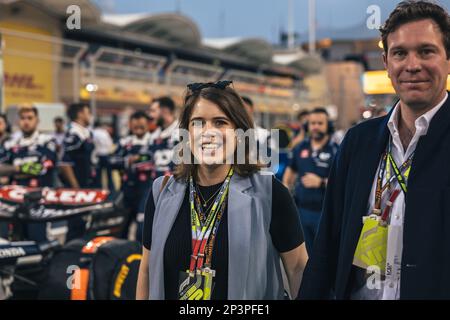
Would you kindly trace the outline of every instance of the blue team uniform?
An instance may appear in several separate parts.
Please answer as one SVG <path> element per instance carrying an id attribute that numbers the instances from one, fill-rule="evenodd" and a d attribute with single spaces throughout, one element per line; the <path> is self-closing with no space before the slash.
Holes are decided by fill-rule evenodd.
<path id="1" fill-rule="evenodd" d="M 96 168 L 95 164 L 96 160 L 94 152 L 95 148 L 92 131 L 82 126 L 75 122 L 71 122 L 63 143 L 63 154 L 61 164 L 73 166 L 72 167 L 80 188 L 95 188 L 100 187 L 95 184 L 96 180 Z M 66 238 L 68 240 L 83 236 L 85 232 L 85 224 L 82 218 L 78 217 L 68 219 L 68 232 Z"/>
<path id="2" fill-rule="evenodd" d="M 325 194 L 325 187 L 315 188 L 305 188 L 300 179 L 307 173 L 312 173 L 317 175 L 322 178 L 328 178 L 332 162 L 337 152 L 338 148 L 337 144 L 329 141 L 319 150 L 312 150 L 311 144 L 311 140 L 308 138 L 293 149 L 289 166 L 296 173 L 298 178 L 295 189 L 295 200 L 299 211 L 300 217 L 304 231 L 306 245 L 309 253 L 320 221 L 320 215 Z"/>
<path id="3" fill-rule="evenodd" d="M 177 131 L 176 130 L 178 126 L 176 122 L 175 122 L 159 134 L 153 134 L 148 145 L 146 150 L 144 151 L 152 165 L 150 168 L 149 174 L 150 180 L 148 185 L 149 189 L 155 179 L 161 176 L 172 174 L 175 166 L 173 161 L 174 149 L 179 140 Z M 142 233 L 144 218 L 145 201 L 147 197 L 145 196 L 140 200 L 137 217 L 138 226 L 136 239 L 142 240 Z"/>
<path id="4" fill-rule="evenodd" d="M 36 176 L 20 174 L 16 174 L 11 177 L 9 183 L 14 185 L 18 185 L 36 188 L 47 187 L 53 187 L 55 180 L 55 168 L 57 164 L 57 159 L 56 142 L 52 136 L 40 133 L 37 131 L 29 137 L 18 136 L 6 141 L 0 151 L 0 163 L 20 166 L 27 163 L 39 163 L 43 165 L 43 169 L 41 173 Z M 46 223 L 29 223 L 25 229 L 26 237 L 30 240 L 39 241 L 43 241 L 47 240 Z"/>
<path id="5" fill-rule="evenodd" d="M 149 157 L 153 164 L 150 175 L 152 181 L 161 176 L 166 175 L 170 175 L 173 171 L 174 167 L 173 158 L 173 150 L 176 143 L 173 139 L 169 138 L 157 138 L 150 143 L 147 150 Z"/>
<path id="6" fill-rule="evenodd" d="M 124 204 L 129 209 L 131 214 L 127 223 L 126 223 L 123 236 L 126 236 L 130 222 L 136 217 L 141 199 L 145 199 L 152 180 L 151 176 L 153 171 L 153 165 L 148 151 L 150 140 L 150 133 L 146 133 L 142 138 L 132 135 L 126 137 L 120 140 L 117 148 L 115 152 L 109 159 L 109 164 L 112 169 L 117 169 L 121 171 L 121 188 L 124 195 Z M 139 160 L 130 165 L 127 159 L 132 156 L 140 156 Z"/>
<path id="7" fill-rule="evenodd" d="M 63 154 L 61 164 L 72 166 L 76 178 L 81 188 L 89 188 L 98 187 L 95 185 L 96 171 L 96 167 L 95 165 L 96 161 L 94 152 L 95 147 L 91 130 L 80 125 L 72 121 L 63 142 Z"/>

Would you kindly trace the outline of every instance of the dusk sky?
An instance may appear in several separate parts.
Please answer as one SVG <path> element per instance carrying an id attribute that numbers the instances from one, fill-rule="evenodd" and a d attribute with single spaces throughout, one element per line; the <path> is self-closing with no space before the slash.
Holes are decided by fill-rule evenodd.
<path id="1" fill-rule="evenodd" d="M 229 0 L 225 1 L 215 0 L 92 0 L 106 13 L 139 13 L 146 12 L 152 14 L 172 12 L 178 12 L 189 17 L 197 23 L 203 38 L 240 37 L 259 37 L 273 43 L 277 42 L 280 31 L 287 29 L 288 6 L 288 0 Z M 369 15 L 365 12 L 370 5 L 378 5 L 381 9 L 382 22 L 386 19 L 390 12 L 399 1 L 387 0 L 316 0 L 316 22 L 318 28 L 341 28 L 364 23 Z M 308 0 L 294 0 L 295 26 L 295 31 L 301 34 L 307 32 L 308 24 Z M 439 0 L 437 2 L 450 9 L 450 0 Z"/>

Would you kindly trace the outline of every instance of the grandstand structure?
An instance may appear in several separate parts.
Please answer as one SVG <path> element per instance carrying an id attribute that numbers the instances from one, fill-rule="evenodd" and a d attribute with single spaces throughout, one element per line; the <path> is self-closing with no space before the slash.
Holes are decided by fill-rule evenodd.
<path id="1" fill-rule="evenodd" d="M 127 108 L 146 108 L 154 97 L 165 95 L 173 97 L 179 106 L 187 84 L 193 82 L 207 82 L 225 79 L 233 80 L 233 84 L 240 94 L 249 96 L 254 100 L 260 123 L 270 128 L 277 121 L 291 119 L 300 106 L 309 107 L 309 90 L 304 81 L 307 76 L 321 70 L 321 61 L 305 53 L 284 56 L 265 40 L 252 38 L 203 39 L 200 31 L 194 21 L 182 15 L 173 13 L 152 15 L 148 14 L 104 14 L 89 0 L 76 0 L 81 13 L 80 28 L 70 29 L 66 22 L 70 15 L 68 9 L 74 2 L 69 0 L 0 0 L 0 33 L 2 37 L 2 56 L 5 79 L 2 108 L 21 102 L 63 102 L 84 101 L 90 103 L 95 113 L 101 117 L 106 117 L 123 112 Z"/>

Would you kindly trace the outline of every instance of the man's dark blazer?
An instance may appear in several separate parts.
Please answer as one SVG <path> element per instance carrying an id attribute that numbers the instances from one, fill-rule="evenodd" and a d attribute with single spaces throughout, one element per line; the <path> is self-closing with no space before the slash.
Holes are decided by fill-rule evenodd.
<path id="1" fill-rule="evenodd" d="M 322 214 L 322 218 L 312 254 L 306 268 L 299 294 L 299 299 L 327 299 L 331 297 L 346 299 L 350 298 L 352 261 L 362 226 L 362 216 L 367 214 L 369 196 L 381 156 L 386 147 L 389 136 L 387 125 L 391 113 L 387 116 L 365 122 L 349 130 L 342 144 L 331 170 Z M 421 137 L 417 145 L 409 178 L 404 220 L 400 299 L 450 299 L 450 97 L 445 103 L 432 119 L 427 134 Z"/>

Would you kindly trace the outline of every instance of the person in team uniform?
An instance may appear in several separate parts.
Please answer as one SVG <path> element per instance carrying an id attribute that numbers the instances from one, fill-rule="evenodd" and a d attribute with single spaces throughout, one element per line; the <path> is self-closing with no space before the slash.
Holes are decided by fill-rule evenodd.
<path id="1" fill-rule="evenodd" d="M 60 164 L 60 168 L 63 178 L 65 186 L 73 188 L 94 188 L 99 186 L 95 185 L 96 177 L 96 172 L 93 136 L 92 132 L 89 128 L 92 120 L 92 117 L 89 105 L 81 103 L 76 103 L 69 106 L 67 114 L 71 122 L 63 143 L 63 153 L 62 160 Z M 76 217 L 68 220 L 68 233 L 65 239 L 69 240 L 84 235 L 85 225 L 82 218 Z"/>
<path id="2" fill-rule="evenodd" d="M 160 127 L 151 134 L 150 140 L 147 148 L 148 160 L 151 164 L 150 168 L 150 187 L 154 180 L 161 176 L 170 175 L 173 171 L 175 167 L 173 161 L 174 148 L 179 140 L 177 128 L 178 128 L 178 122 L 176 118 L 176 106 L 173 100 L 169 97 L 162 97 L 154 100 L 151 107 L 156 110 L 157 106 L 160 112 L 156 113 L 160 116 L 157 122 Z M 143 197 L 140 202 L 137 217 L 138 226 L 136 238 L 141 240 L 144 218 L 144 213 L 146 197 Z"/>
<path id="3" fill-rule="evenodd" d="M 307 250 L 309 254 L 312 249 L 314 240 L 320 220 L 323 199 L 324 199 L 327 182 L 327 178 L 334 158 L 339 147 L 331 141 L 332 127 L 327 111 L 322 108 L 317 108 L 309 113 L 308 129 L 311 136 L 302 142 L 293 149 L 292 156 L 290 163 L 283 176 L 283 181 L 286 186 L 291 187 L 297 179 L 295 190 L 295 198 L 303 228 Z"/>
<path id="4" fill-rule="evenodd" d="M 130 215 L 125 225 L 124 231 L 122 235 L 125 239 L 128 235 L 128 231 L 130 224 L 136 217 L 141 199 L 145 198 L 148 190 L 151 179 L 152 165 L 149 159 L 148 150 L 148 146 L 150 142 L 150 134 L 147 129 L 148 128 L 149 116 L 144 112 L 138 111 L 130 116 L 130 125 L 131 135 L 125 137 L 119 141 L 118 147 L 114 154 L 109 159 L 109 163 L 112 169 L 117 169 L 121 171 L 121 190 L 124 195 L 124 204 L 130 211 Z"/>
<path id="5" fill-rule="evenodd" d="M 20 134 L 4 143 L 4 147 L 0 151 L 0 164 L 2 174 L 9 176 L 9 184 L 18 185 L 34 188 L 49 187 L 53 187 L 55 182 L 55 168 L 57 164 L 57 158 L 56 143 L 53 137 L 38 131 L 39 117 L 37 108 L 32 106 L 24 106 L 19 109 L 19 120 Z M 25 237 L 30 240 L 39 241 L 45 241 L 47 238 L 47 223 L 29 223 L 25 229 Z"/>

